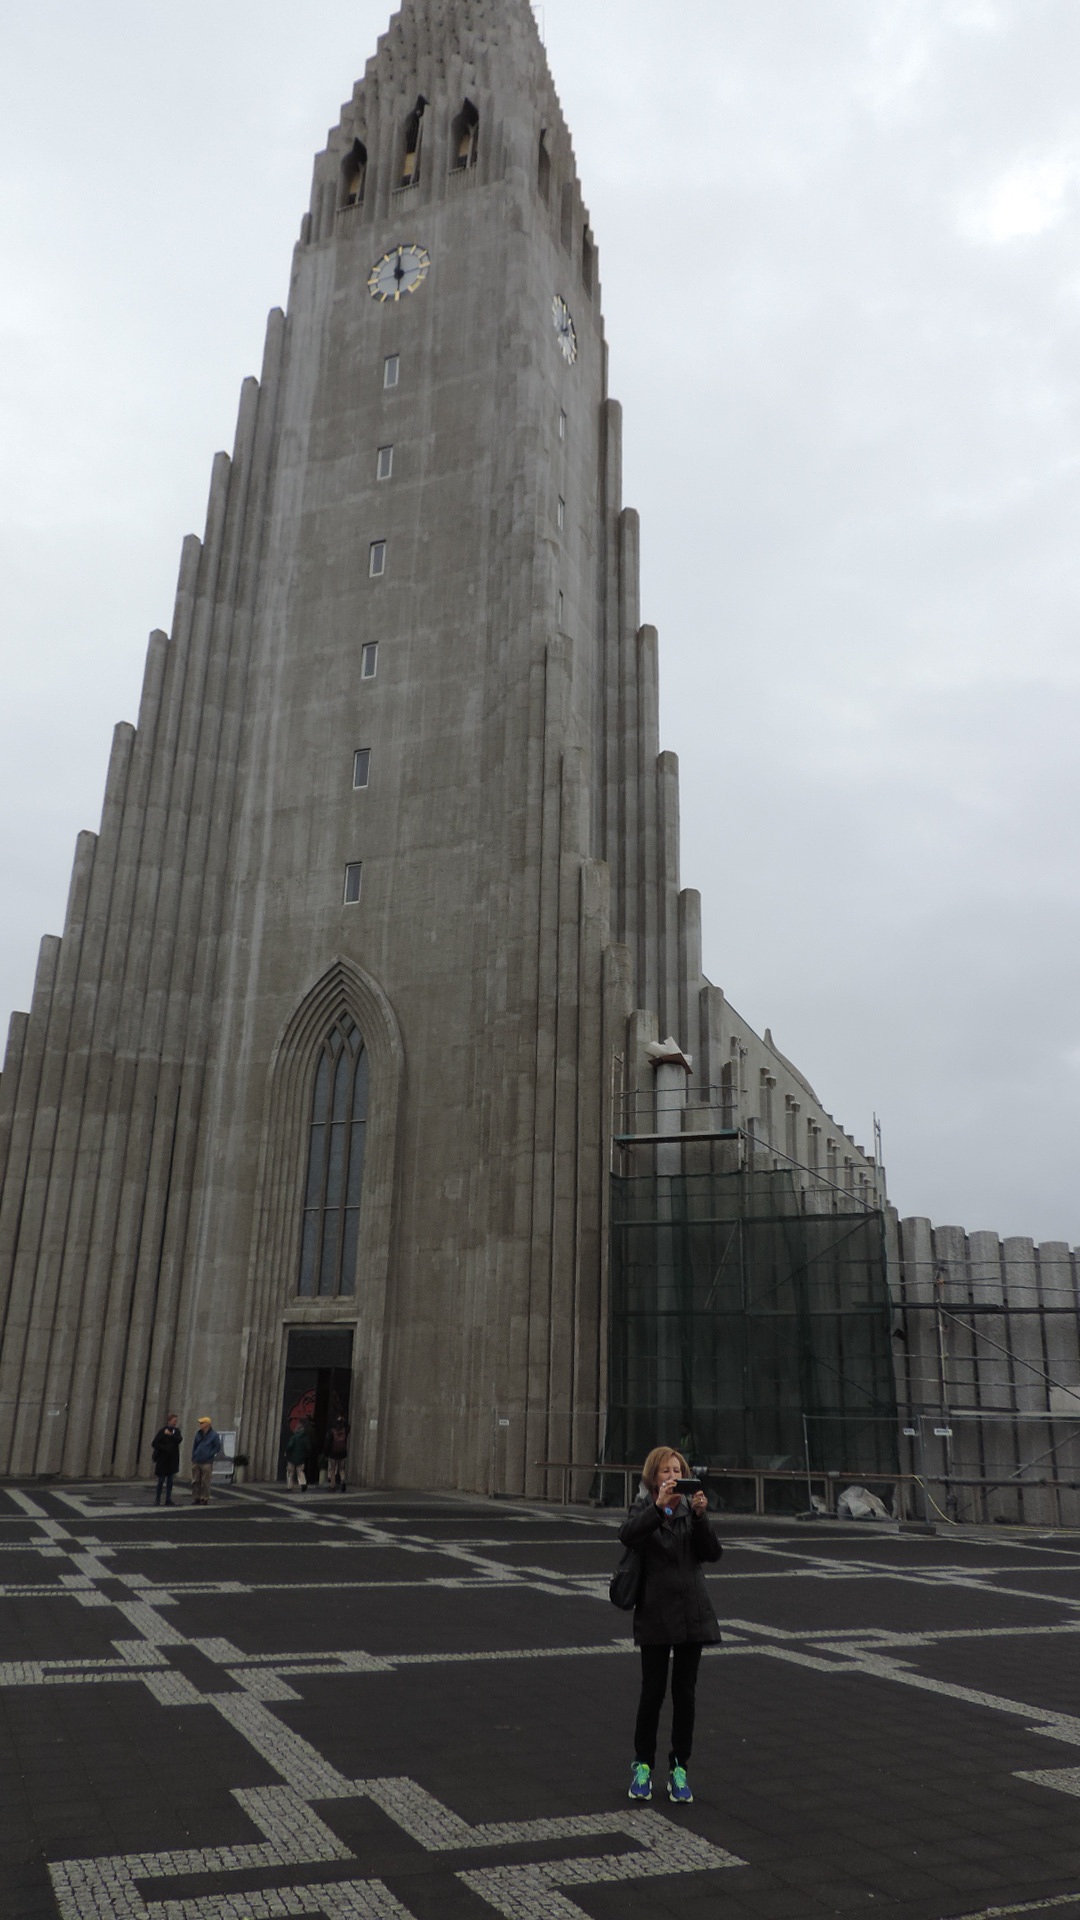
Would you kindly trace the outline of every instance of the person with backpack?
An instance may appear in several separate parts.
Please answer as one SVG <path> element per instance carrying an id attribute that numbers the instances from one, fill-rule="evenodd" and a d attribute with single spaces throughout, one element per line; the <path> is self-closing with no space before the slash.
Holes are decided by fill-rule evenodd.
<path id="1" fill-rule="evenodd" d="M 342 1417 L 338 1417 L 326 1435 L 325 1451 L 327 1470 L 327 1484 L 330 1489 L 336 1485 L 342 1492 L 346 1490 L 346 1469 L 350 1424 Z"/>
<path id="2" fill-rule="evenodd" d="M 720 1559 L 722 1549 L 708 1516 L 706 1495 L 700 1489 L 687 1501 L 676 1482 L 691 1477 L 684 1457 L 669 1447 L 654 1447 L 644 1463 L 640 1490 L 619 1533 L 621 1543 L 639 1555 L 640 1570 L 633 1616 L 634 1641 L 641 1651 L 642 1682 L 635 1729 L 635 1753 L 628 1798 L 645 1803 L 652 1798 L 658 1727 L 671 1664 L 672 1722 L 667 1789 L 669 1800 L 678 1805 L 691 1804 L 693 1797 L 685 1769 L 691 1756 L 695 1717 L 695 1690 L 703 1647 L 721 1641 L 719 1624 L 706 1587 L 703 1564 Z"/>

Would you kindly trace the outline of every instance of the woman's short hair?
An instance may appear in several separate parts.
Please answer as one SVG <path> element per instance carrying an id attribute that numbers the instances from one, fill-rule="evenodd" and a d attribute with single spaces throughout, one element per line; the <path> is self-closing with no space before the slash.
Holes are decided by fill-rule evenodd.
<path id="1" fill-rule="evenodd" d="M 689 1468 L 685 1458 L 678 1449 L 667 1446 L 659 1446 L 652 1449 L 646 1459 L 642 1471 L 642 1478 L 647 1488 L 654 1496 L 658 1487 L 658 1475 L 660 1464 L 673 1456 L 680 1462 L 681 1477 L 689 1477 Z"/>

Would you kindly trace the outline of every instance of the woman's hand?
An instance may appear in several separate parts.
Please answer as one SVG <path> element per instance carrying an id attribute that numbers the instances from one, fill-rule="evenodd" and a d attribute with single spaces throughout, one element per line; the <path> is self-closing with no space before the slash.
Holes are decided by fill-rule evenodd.
<path id="1" fill-rule="evenodd" d="M 664 1471 L 661 1475 L 655 1500 L 657 1507 L 662 1507 L 673 1502 L 677 1497 L 676 1490 L 677 1474 Z"/>
<path id="2" fill-rule="evenodd" d="M 707 1497 L 704 1491 L 700 1491 L 694 1495 L 691 1503 L 692 1511 L 701 1514 L 707 1512 L 708 1504 Z"/>

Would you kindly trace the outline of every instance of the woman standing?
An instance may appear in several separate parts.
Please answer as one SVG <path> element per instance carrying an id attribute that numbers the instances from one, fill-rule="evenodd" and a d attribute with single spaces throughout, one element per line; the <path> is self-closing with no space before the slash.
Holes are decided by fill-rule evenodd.
<path id="1" fill-rule="evenodd" d="M 157 1478 L 155 1505 L 160 1505 L 164 1490 L 164 1503 L 169 1506 L 174 1505 L 172 1497 L 174 1476 L 179 1472 L 182 1436 L 176 1414 L 169 1414 L 163 1427 L 155 1435 L 151 1443 L 154 1472 Z"/>
<path id="2" fill-rule="evenodd" d="M 644 1463 L 641 1489 L 619 1534 L 623 1545 L 637 1549 L 642 1560 L 642 1580 L 633 1617 L 634 1642 L 641 1649 L 642 1685 L 635 1730 L 635 1757 L 628 1796 L 635 1801 L 651 1800 L 659 1718 L 667 1687 L 669 1659 L 672 1663 L 672 1727 L 667 1788 L 670 1801 L 686 1805 L 694 1800 L 685 1771 L 692 1751 L 696 1682 L 703 1646 L 720 1642 L 720 1630 L 707 1590 L 701 1563 L 719 1560 L 722 1548 L 708 1518 L 706 1495 L 698 1491 L 689 1504 L 676 1488 L 676 1480 L 690 1476 L 683 1455 L 667 1447 L 654 1448 Z"/>

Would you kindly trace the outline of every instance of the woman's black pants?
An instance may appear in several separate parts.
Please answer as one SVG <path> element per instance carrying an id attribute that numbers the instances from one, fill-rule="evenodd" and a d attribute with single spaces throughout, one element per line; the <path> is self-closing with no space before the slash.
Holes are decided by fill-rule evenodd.
<path id="1" fill-rule="evenodd" d="M 672 1695 L 672 1730 L 669 1766 L 686 1765 L 691 1755 L 695 1712 L 695 1690 L 702 1649 L 702 1643 L 685 1643 L 676 1645 L 648 1645 L 641 1647 L 642 1685 L 635 1730 L 635 1758 L 653 1768 L 655 1764 L 658 1724 L 667 1686 L 669 1656 L 673 1654 L 671 1687 Z"/>

